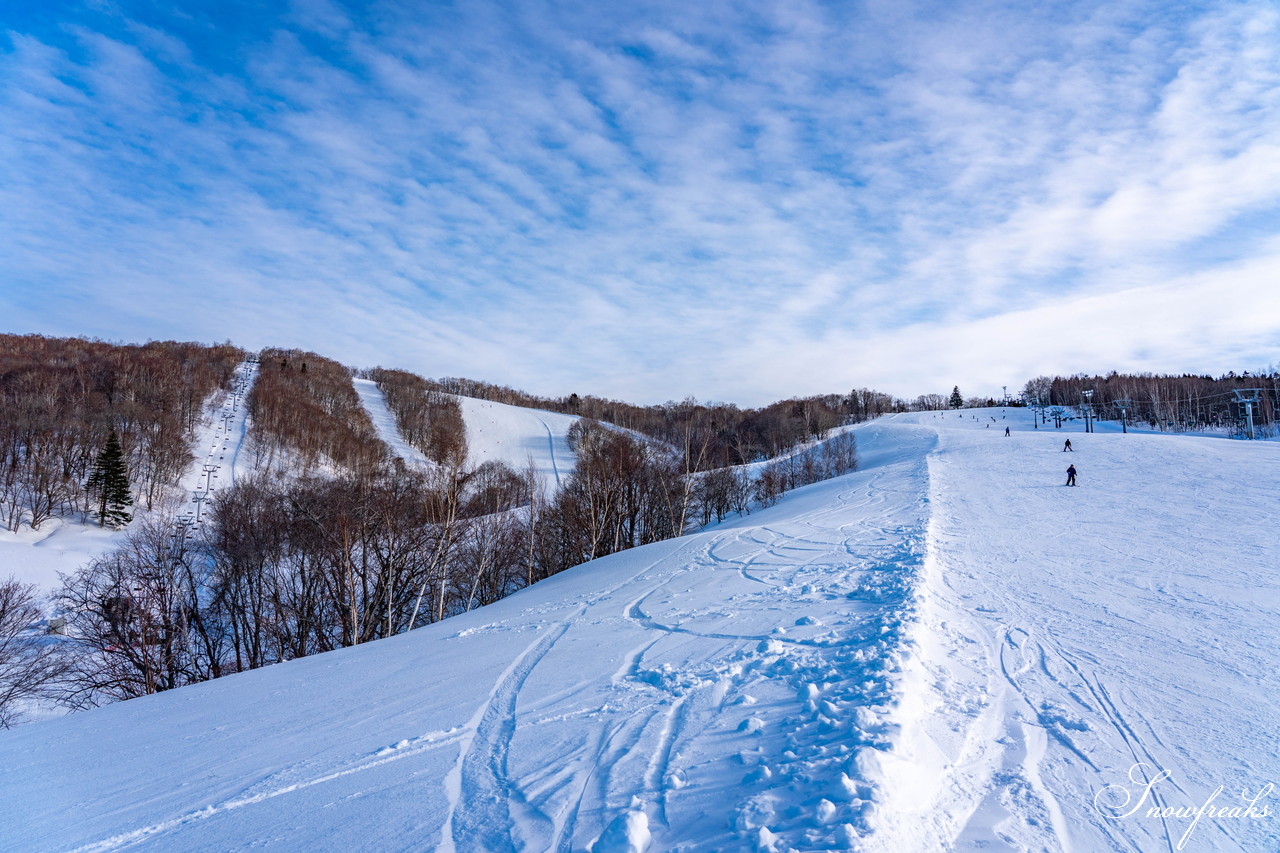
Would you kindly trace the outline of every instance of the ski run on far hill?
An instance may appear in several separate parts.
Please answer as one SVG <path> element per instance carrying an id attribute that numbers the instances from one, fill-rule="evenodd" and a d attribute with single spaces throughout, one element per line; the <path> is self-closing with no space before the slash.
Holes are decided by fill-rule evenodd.
<path id="1" fill-rule="evenodd" d="M 1274 850 L 1280 841 L 1280 750 L 1276 740 L 1277 521 L 1280 444 L 1033 427 L 1030 411 L 993 409 L 899 415 L 858 426 L 859 471 L 786 494 L 778 504 L 695 534 L 592 561 L 482 609 L 400 636 L 0 733 L 0 849 L 19 851 L 189 850 L 696 851 L 883 850 Z M 541 440 L 547 477 L 565 476 L 560 422 L 503 441 L 518 465 Z M 1078 469 L 1078 487 L 1065 487 L 1068 463 Z"/>
<path id="2" fill-rule="evenodd" d="M 531 467 L 549 492 L 574 470 L 576 458 L 565 437 L 577 417 L 458 396 L 465 422 L 469 465 L 475 467 L 489 461 L 503 462 L 520 473 Z M 212 500 L 221 490 L 256 474 L 248 434 L 249 421 L 244 401 L 258 371 L 255 360 L 239 365 L 229 394 L 219 396 L 216 407 L 198 430 L 193 448 L 196 457 L 179 481 L 184 508 L 177 514 L 184 524 L 203 523 Z M 122 540 L 123 532 L 100 528 L 95 524 L 55 518 L 36 532 L 25 526 L 18 535 L 0 529 L 0 579 L 10 574 L 48 594 L 57 587 L 59 573 L 68 574 Z M 354 387 L 378 434 L 394 455 L 419 468 L 433 465 L 419 450 L 403 440 L 382 394 L 372 380 L 353 379 Z"/>

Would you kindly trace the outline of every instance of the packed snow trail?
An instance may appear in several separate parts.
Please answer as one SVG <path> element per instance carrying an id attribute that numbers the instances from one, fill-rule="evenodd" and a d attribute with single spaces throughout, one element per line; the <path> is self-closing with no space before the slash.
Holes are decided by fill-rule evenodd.
<path id="1" fill-rule="evenodd" d="M 779 505 L 713 531 L 636 549 L 571 570 L 489 607 L 390 640 L 296 661 L 63 719 L 57 732 L 38 724 L 0 736 L 0 809 L 18 817 L 3 829 L 16 849 L 315 849 L 582 850 L 601 835 L 601 853 L 615 841 L 650 835 L 652 850 L 767 849 L 769 845 L 841 847 L 867 829 L 866 813 L 879 794 L 870 753 L 888 747 L 892 733 L 887 720 L 898 674 L 902 636 L 924 543 L 925 455 L 934 437 L 928 429 L 901 428 L 880 438 L 867 431 L 864 471 L 790 494 Z"/>
<path id="2" fill-rule="evenodd" d="M 1033 429 L 1029 413 L 1011 409 L 997 427 L 955 416 L 905 415 L 897 419 L 939 426 L 940 445 L 929 461 L 933 517 L 915 693 L 915 713 L 896 752 L 901 762 L 876 840 L 887 850 L 1273 850 L 1280 846 L 1280 818 L 1273 792 L 1257 802 L 1270 806 L 1270 817 L 1181 818 L 1148 810 L 1243 806 L 1280 777 L 1275 730 L 1280 679 L 1275 662 L 1280 585 L 1276 524 L 1280 503 L 1280 445 L 1182 437 Z M 1079 468 L 1079 488 L 1064 487 L 1067 463 Z M 1075 452 L 1061 450 L 1068 434 Z"/>
<path id="3" fill-rule="evenodd" d="M 414 466 L 421 468 L 433 467 L 433 463 L 417 448 L 405 441 L 399 430 L 394 413 L 389 407 L 383 393 L 374 380 L 354 378 L 353 384 L 362 405 L 370 417 L 378 436 L 397 457 Z"/>
<path id="4" fill-rule="evenodd" d="M 488 461 L 502 462 L 519 473 L 524 473 L 531 463 L 548 493 L 553 493 L 572 471 L 576 463 L 576 456 L 568 445 L 567 432 L 580 419 L 575 416 L 503 404 L 474 398 L 458 396 L 466 428 L 469 466 L 476 467 Z"/>

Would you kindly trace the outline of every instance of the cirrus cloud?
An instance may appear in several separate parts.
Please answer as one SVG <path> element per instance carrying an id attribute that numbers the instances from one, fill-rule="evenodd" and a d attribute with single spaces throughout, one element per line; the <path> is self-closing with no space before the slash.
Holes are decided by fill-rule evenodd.
<path id="1" fill-rule="evenodd" d="M 1033 373 L 1115 369 L 1170 371 L 1254 368 L 1276 360 L 1280 315 L 1274 304 L 1280 195 L 1280 15 L 1271 3 L 1208 3 L 1174 12 L 1156 1 L 1027 8 L 1024 4 L 653 3 L 604 9 L 594 4 L 519 2 L 442 7 L 312 0 L 271 16 L 236 6 L 188 16 L 140 5 L 86 6 L 64 20 L 33 18 L 7 31 L 0 47 L 0 311 L 6 330 L 137 339 L 171 337 L 309 347 L 357 365 L 398 365 L 429 375 L 468 375 L 548 393 L 597 393 L 649 402 L 692 395 L 745 402 L 867 385 L 910 396 L 959 384 L 972 394 L 1018 386 Z"/>

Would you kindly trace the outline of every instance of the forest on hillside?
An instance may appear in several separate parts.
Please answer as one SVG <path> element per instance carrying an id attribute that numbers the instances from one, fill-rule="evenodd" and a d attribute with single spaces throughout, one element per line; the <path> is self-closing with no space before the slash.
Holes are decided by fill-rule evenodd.
<path id="1" fill-rule="evenodd" d="M 858 423 L 892 412 L 908 411 L 910 405 L 888 394 L 863 388 L 844 394 L 832 394 L 782 400 L 761 408 L 744 408 L 728 403 L 705 403 L 690 399 L 646 407 L 592 396 L 540 397 L 501 385 L 458 378 L 445 378 L 430 383 L 433 388 L 446 393 L 574 415 L 623 427 L 676 447 L 688 457 L 692 470 L 703 471 L 746 464 L 775 457 L 804 442 L 819 438 L 836 426 Z"/>
<path id="2" fill-rule="evenodd" d="M 96 517 L 83 498 L 58 505 L 57 513 L 127 528 L 119 545 L 66 577 L 55 602 L 63 636 L 33 643 L 31 628 L 41 615 L 32 589 L 0 580 L 0 726 L 18 698 L 39 693 L 77 709 L 130 698 L 397 634 L 491 602 L 546 577 L 608 554 L 679 535 L 701 525 L 772 503 L 788 489 L 847 472 L 857 466 L 854 438 L 833 428 L 893 402 L 882 395 L 788 401 L 759 411 L 689 403 L 656 407 L 565 401 L 580 412 L 617 415 L 631 427 L 583 416 L 568 436 L 578 464 L 556 493 L 548 495 L 532 473 L 491 462 L 469 466 L 462 411 L 448 386 L 399 370 L 370 369 L 404 440 L 429 459 L 428 467 L 409 467 L 383 444 L 353 386 L 354 371 L 311 351 L 266 349 L 255 358 L 231 347 L 166 344 L 127 347 L 97 342 L 42 340 L 16 342 L 5 361 L 20 368 L 2 374 L 5 389 L 60 388 L 77 380 L 86 390 L 69 411 L 27 406 L 26 432 L 9 439 L 24 460 L 38 437 L 67 433 L 80 423 L 78 466 L 63 476 L 70 493 L 83 495 L 94 477 L 90 461 L 118 435 L 124 459 L 116 475 L 146 510 L 130 523 L 127 515 Z M 257 373 L 248 395 L 247 473 L 213 495 L 198 525 L 177 516 L 178 478 L 190 462 L 193 431 L 245 359 Z M 172 444 L 164 466 L 151 458 Z M 725 462 L 760 462 L 753 470 Z"/>
<path id="3" fill-rule="evenodd" d="M 175 481 L 192 458 L 190 446 L 205 403 L 218 389 L 225 389 L 244 352 L 228 344 L 211 346 L 167 341 L 135 345 L 33 335 L 0 335 L 0 524 L 14 532 L 24 523 L 38 530 L 50 518 L 66 515 L 93 515 L 95 502 L 90 470 L 115 434 L 134 498 L 143 508 L 152 509 L 166 485 Z"/>

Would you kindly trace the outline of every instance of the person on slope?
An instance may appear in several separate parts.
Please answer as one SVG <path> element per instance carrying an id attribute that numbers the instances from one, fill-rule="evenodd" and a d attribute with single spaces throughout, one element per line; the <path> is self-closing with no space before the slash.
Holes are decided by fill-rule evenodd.
<path id="1" fill-rule="evenodd" d="M 1069 437 L 1065 442 L 1063 452 L 1074 452 Z"/>
<path id="2" fill-rule="evenodd" d="M 1065 485 L 1070 486 L 1076 486 L 1076 479 L 1077 471 L 1074 465 L 1070 465 L 1067 471 L 1067 481 Z"/>
<path id="3" fill-rule="evenodd" d="M 1006 426 L 1005 431 L 1005 436 L 1008 437 L 1011 435 L 1010 431 L 1010 427 Z"/>

